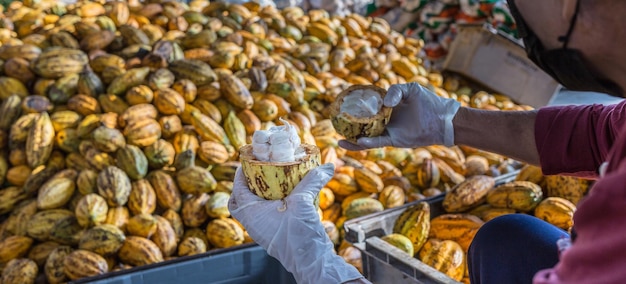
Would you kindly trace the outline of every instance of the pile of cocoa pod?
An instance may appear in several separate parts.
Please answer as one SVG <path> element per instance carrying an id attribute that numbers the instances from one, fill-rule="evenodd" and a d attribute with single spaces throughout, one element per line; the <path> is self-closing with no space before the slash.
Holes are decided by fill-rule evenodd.
<path id="1" fill-rule="evenodd" d="M 392 31 L 384 20 L 356 15 L 337 17 L 317 9 L 306 13 L 296 7 L 280 11 L 251 2 L 242 5 L 200 0 L 185 3 L 173 1 L 82 1 L 69 5 L 50 0 L 14 2 L 0 14 L 0 265 L 3 283 L 32 283 L 36 279 L 59 283 L 252 242 L 238 222 L 230 217 L 227 206 L 235 170 L 239 166 L 237 149 L 249 142 L 254 131 L 280 124 L 279 117 L 297 127 L 304 143 L 319 145 L 324 161 L 337 164 L 337 174 L 322 192 L 321 216 L 344 258 L 355 261 L 361 257 L 339 237 L 342 221 L 450 190 L 468 176 L 479 174 L 497 175 L 515 169 L 516 163 L 507 158 L 467 148 L 380 149 L 350 153 L 336 146 L 339 138 L 328 118 L 328 106 L 339 92 L 353 84 L 373 84 L 385 88 L 397 83 L 418 82 L 443 96 L 457 99 L 465 105 L 484 109 L 527 110 L 501 95 L 472 91 L 454 78 L 445 79 L 441 74 L 427 71 L 418 55 L 424 43 Z"/>
<path id="2" fill-rule="evenodd" d="M 496 217 L 508 214 L 529 214 L 546 221 L 566 231 L 570 231 L 573 225 L 573 217 L 577 204 L 589 189 L 590 181 L 566 176 L 543 176 L 540 169 L 535 166 L 525 165 L 513 181 L 496 186 L 494 177 L 482 175 L 476 175 L 468 178 L 448 192 L 441 203 L 433 202 L 417 201 L 406 209 L 396 220 L 392 233 L 381 237 L 385 241 L 455 280 L 470 283 L 467 267 L 466 254 L 475 235 L 484 223 Z M 431 216 L 432 206 L 441 206 L 445 214 Z"/>

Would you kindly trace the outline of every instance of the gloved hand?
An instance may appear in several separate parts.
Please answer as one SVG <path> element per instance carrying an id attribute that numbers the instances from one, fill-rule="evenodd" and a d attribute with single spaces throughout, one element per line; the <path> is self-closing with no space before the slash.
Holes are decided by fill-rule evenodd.
<path id="1" fill-rule="evenodd" d="M 287 270 L 293 274 L 298 283 L 342 283 L 364 277 L 353 266 L 347 263 L 333 251 L 333 244 L 324 229 L 314 205 L 314 201 L 322 187 L 330 180 L 334 173 L 334 164 L 325 164 L 310 171 L 284 200 L 265 200 L 250 192 L 241 168 L 237 170 L 234 181 L 233 191 L 229 203 L 230 214 L 245 227 L 252 239 L 266 250 L 269 255 L 280 261 Z"/>
<path id="2" fill-rule="evenodd" d="M 426 89 L 417 83 L 391 85 L 383 102 L 385 106 L 394 108 L 384 133 L 377 137 L 363 137 L 358 139 L 356 145 L 345 140 L 340 141 L 339 145 L 345 149 L 354 151 L 387 146 L 402 148 L 413 148 L 432 145 L 441 145 L 450 146 L 454 145 L 454 131 L 452 121 L 461 104 L 455 100 L 443 98 Z"/>

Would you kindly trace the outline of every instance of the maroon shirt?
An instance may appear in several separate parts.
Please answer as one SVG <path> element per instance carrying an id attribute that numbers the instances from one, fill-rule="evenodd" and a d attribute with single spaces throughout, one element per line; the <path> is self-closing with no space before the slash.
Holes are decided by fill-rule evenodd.
<path id="1" fill-rule="evenodd" d="M 626 101 L 617 104 L 606 106 L 600 105 L 547 107 L 539 110 L 535 125 L 536 144 L 540 156 L 541 166 L 544 174 L 565 174 L 590 178 L 598 178 L 588 195 L 580 202 L 574 215 L 574 227 L 577 236 L 571 247 L 561 254 L 559 263 L 552 269 L 540 271 L 535 277 L 534 283 L 626 283 L 626 207 Z M 609 162 L 604 175 L 599 177 L 598 169 L 603 162 Z"/>

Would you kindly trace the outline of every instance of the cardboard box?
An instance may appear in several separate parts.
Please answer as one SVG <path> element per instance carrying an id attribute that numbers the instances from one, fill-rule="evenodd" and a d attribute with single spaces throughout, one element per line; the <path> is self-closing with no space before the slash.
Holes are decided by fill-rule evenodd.
<path id="1" fill-rule="evenodd" d="M 510 97 L 517 103 L 529 105 L 536 108 L 546 106 L 562 87 L 556 81 L 532 62 L 528 57 L 521 41 L 499 31 L 488 25 L 460 25 L 458 33 L 450 48 L 449 53 L 442 66 L 443 70 L 457 73 L 484 86 L 490 90 Z"/>

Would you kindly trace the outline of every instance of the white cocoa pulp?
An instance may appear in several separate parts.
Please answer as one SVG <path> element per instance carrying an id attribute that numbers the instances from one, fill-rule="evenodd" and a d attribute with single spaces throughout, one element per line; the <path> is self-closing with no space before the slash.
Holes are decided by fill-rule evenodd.
<path id="1" fill-rule="evenodd" d="M 303 148 L 300 147 L 301 141 L 296 129 L 296 128 L 285 121 L 281 119 L 284 125 L 280 126 L 274 126 L 267 130 L 258 130 L 254 132 L 252 139 L 253 154 L 257 160 L 269 162 L 293 162 L 304 157 L 306 154 Z"/>
<path id="2" fill-rule="evenodd" d="M 363 118 L 364 117 L 370 117 L 375 115 L 379 112 L 382 107 L 383 102 L 381 97 L 379 93 L 373 90 L 365 89 L 359 89 L 351 92 L 343 98 L 343 102 L 339 111 L 347 113 L 355 117 Z"/>

